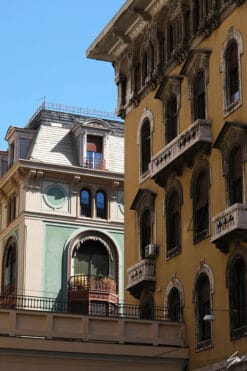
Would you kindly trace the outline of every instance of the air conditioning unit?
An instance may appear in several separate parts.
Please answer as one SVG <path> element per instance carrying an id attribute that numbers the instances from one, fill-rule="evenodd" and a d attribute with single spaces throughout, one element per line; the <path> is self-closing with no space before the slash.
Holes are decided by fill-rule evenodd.
<path id="1" fill-rule="evenodd" d="M 145 246 L 145 258 L 153 258 L 157 257 L 158 249 L 157 250 L 157 245 L 152 243 Z"/>

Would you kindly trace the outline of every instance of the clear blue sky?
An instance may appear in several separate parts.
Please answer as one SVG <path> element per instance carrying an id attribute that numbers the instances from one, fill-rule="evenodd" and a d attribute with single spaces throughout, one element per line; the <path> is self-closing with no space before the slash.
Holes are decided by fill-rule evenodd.
<path id="1" fill-rule="evenodd" d="M 116 107 L 116 87 L 114 81 L 114 71 L 110 63 L 87 59 L 85 55 L 86 50 L 100 32 L 124 3 L 125 0 L 10 0 L 0 0 L 0 46 L 1 50 L 0 63 L 0 149 L 6 149 L 7 145 L 4 139 L 8 127 L 12 125 L 24 127 L 28 120 L 42 102 L 45 95 L 47 102 L 58 103 L 86 108 L 87 107 L 107 111 L 114 112 Z"/>

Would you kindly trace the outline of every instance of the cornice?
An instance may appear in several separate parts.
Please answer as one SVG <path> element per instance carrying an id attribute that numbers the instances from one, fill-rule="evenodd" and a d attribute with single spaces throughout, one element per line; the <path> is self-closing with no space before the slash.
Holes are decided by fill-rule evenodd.
<path id="1" fill-rule="evenodd" d="M 115 184 L 116 181 L 123 185 L 124 181 L 124 173 L 117 173 L 106 171 L 99 171 L 92 169 L 88 169 L 75 166 L 67 167 L 69 166 L 60 165 L 46 164 L 28 160 L 19 160 L 8 170 L 0 180 L 0 189 L 8 191 L 12 187 L 13 189 L 13 184 L 17 184 L 27 176 L 33 182 L 35 179 L 35 185 L 42 177 L 48 177 L 53 179 L 74 182 L 78 183 L 78 182 L 87 180 L 88 182 L 98 184 Z"/>
<path id="2" fill-rule="evenodd" d="M 129 0 L 124 4 L 116 15 L 112 19 L 86 51 L 86 55 L 88 58 L 101 60 L 115 62 L 123 52 L 129 45 L 135 39 L 142 33 L 144 29 L 156 15 L 160 11 L 162 7 L 168 3 L 168 0 Z"/>

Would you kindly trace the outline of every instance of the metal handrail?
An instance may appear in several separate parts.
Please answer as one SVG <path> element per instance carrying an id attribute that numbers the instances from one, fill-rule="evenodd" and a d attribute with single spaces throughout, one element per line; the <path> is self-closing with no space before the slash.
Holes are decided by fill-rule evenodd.
<path id="1" fill-rule="evenodd" d="M 89 302 L 90 309 L 88 314 L 93 315 L 107 317 L 127 318 L 132 319 L 155 320 L 162 321 L 183 322 L 183 307 L 176 307 L 176 313 L 170 313 L 170 311 L 167 307 L 157 306 L 146 306 L 127 304 L 119 304 L 96 302 Z M 0 296 L 0 309 L 29 310 L 63 313 L 67 313 L 69 314 L 73 313 L 71 310 L 70 301 L 62 300 L 56 298 L 32 296 L 16 295 L 9 295 L 7 296 Z M 76 314 L 80 314 L 78 311 Z"/>
<path id="2" fill-rule="evenodd" d="M 28 127 L 28 126 L 39 113 L 44 109 L 52 111 L 68 113 L 82 115 L 92 117 L 96 117 L 114 120 L 121 122 L 122 121 L 115 113 L 111 112 L 97 110 L 93 108 L 84 108 L 67 105 L 60 104 L 47 102 L 43 102 L 38 108 L 29 120 L 26 126 Z"/>

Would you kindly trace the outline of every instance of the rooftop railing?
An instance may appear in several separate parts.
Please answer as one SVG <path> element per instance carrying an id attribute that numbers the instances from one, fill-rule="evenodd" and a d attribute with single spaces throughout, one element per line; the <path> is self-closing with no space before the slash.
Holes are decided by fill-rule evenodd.
<path id="1" fill-rule="evenodd" d="M 39 113 L 44 109 L 52 111 L 61 112 L 86 116 L 103 118 L 111 120 L 119 121 L 123 121 L 113 112 L 102 111 L 91 108 L 84 108 L 67 105 L 53 103 L 47 102 L 43 102 L 38 108 L 28 122 L 27 127 Z"/>
<path id="2" fill-rule="evenodd" d="M 182 313 L 182 308 L 178 307 L 172 313 L 166 307 L 160 306 L 145 306 L 126 304 L 117 304 L 97 302 L 94 302 L 89 304 L 91 305 L 90 314 L 95 316 L 110 317 L 153 320 L 182 322 L 183 318 Z M 17 295 L 10 295 L 8 296 L 0 296 L 0 309 L 10 309 L 17 310 L 53 312 L 60 313 L 66 313 L 71 314 L 69 301 L 59 300 L 56 298 Z"/>

